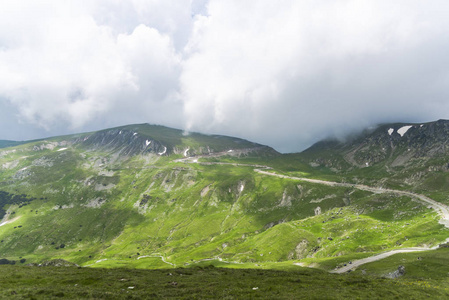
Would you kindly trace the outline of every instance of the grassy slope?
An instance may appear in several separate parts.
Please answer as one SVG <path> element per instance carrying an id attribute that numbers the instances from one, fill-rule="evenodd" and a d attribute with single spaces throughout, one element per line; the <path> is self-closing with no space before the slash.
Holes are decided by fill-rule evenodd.
<path id="1" fill-rule="evenodd" d="M 435 214 L 406 198 L 399 199 L 341 188 L 335 188 L 260 175 L 254 172 L 252 167 L 208 166 L 172 162 L 172 158 L 147 155 L 117 161 L 112 154 L 73 148 L 62 151 L 52 150 L 30 151 L 28 146 L 20 146 L 16 152 L 6 154 L 2 160 L 8 163 L 17 161 L 17 166 L 2 171 L 3 190 L 18 194 L 24 193 L 39 199 L 23 207 L 16 205 L 9 207 L 10 218 L 19 216 L 18 220 L 3 226 L 0 232 L 0 256 L 16 260 L 25 256 L 30 262 L 59 257 L 85 265 L 150 267 L 141 257 L 163 255 L 168 262 L 180 266 L 214 258 L 230 262 L 258 264 L 263 263 L 270 264 L 288 261 L 319 262 L 324 268 L 331 268 L 342 262 L 395 247 L 434 244 L 445 239 L 447 234 L 436 221 Z M 314 210 L 318 205 L 324 213 L 320 216 L 314 216 Z M 245 158 L 244 162 L 264 162 L 253 158 Z M 169 264 L 159 263 L 159 267 Z"/>
<path id="2" fill-rule="evenodd" d="M 391 280 L 369 276 L 335 275 L 316 270 L 304 269 L 289 272 L 257 269 L 221 269 L 213 267 L 163 270 L 107 269 L 36 267 L 0 266 L 0 285 L 2 298 L 14 299 L 31 298 L 35 299 L 70 298 L 78 298 L 115 299 L 168 298 L 186 299 L 205 298 L 245 299 L 250 298 L 277 299 L 359 299 L 363 298 L 394 299 L 402 298 L 419 299 L 425 298 L 442 299 L 449 297 L 449 292 L 436 281 L 427 281 L 425 285 L 415 281 Z"/>

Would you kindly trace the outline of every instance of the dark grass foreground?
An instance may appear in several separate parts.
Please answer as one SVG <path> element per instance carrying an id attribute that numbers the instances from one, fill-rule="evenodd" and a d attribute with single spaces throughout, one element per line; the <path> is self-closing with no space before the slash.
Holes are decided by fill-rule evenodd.
<path id="1" fill-rule="evenodd" d="M 335 275 L 316 270 L 306 269 L 295 271 L 284 271 L 245 269 L 225 269 L 212 267 L 183 269 L 157 270 L 115 269 L 99 269 L 68 267 L 30 267 L 5 265 L 0 267 L 0 298 L 5 299 L 55 299 L 59 298 L 122 299 L 144 299 L 165 298 L 188 299 L 202 298 L 243 299 L 261 298 L 270 299 L 420 299 L 449 299 L 449 291 L 429 283 L 425 284 L 413 281 L 396 280 L 347 274 L 343 275 Z"/>

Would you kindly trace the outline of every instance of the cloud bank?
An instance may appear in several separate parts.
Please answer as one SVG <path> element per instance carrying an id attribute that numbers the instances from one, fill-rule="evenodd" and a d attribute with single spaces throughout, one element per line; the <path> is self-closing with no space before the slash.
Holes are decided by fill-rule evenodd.
<path id="1" fill-rule="evenodd" d="M 449 4 L 445 1 L 293 1 L 220 1 L 216 0 L 168 1 L 22 1 L 1 1 L 0 26 L 0 138 L 24 139 L 89 130 L 130 123 L 149 122 L 195 131 L 233 135 L 270 145 L 281 151 L 300 151 L 314 142 L 329 136 L 340 136 L 380 122 L 399 121 L 427 121 L 449 117 L 449 21 Z"/>

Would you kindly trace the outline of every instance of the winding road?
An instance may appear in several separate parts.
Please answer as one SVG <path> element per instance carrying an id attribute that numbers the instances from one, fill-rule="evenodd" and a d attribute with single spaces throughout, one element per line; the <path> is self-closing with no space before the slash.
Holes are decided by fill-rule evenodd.
<path id="1" fill-rule="evenodd" d="M 234 163 L 214 162 L 198 162 L 198 159 L 207 157 L 209 156 L 199 156 L 195 157 L 189 157 L 176 160 L 176 162 L 194 163 L 204 165 L 228 165 L 250 167 L 255 167 L 254 171 L 263 175 L 302 181 L 336 187 L 347 187 L 379 194 L 380 193 L 396 194 L 402 196 L 407 196 L 437 211 L 441 218 L 439 222 L 447 228 L 449 228 L 449 206 L 438 202 L 426 196 L 419 194 L 406 191 L 376 187 L 372 187 L 359 184 L 343 183 L 300 177 L 296 177 L 278 174 L 266 170 L 272 169 L 271 167 L 260 165 Z M 421 247 L 405 248 L 388 251 L 365 258 L 354 261 L 341 268 L 334 269 L 331 273 L 343 273 L 348 272 L 364 264 L 380 260 L 395 254 L 425 251 L 438 249 L 439 245 L 434 247 Z M 449 243 L 449 238 L 445 241 Z M 230 153 L 225 153 L 222 155 L 226 155 Z"/>
<path id="2" fill-rule="evenodd" d="M 441 217 L 439 223 L 443 225 L 447 228 L 449 228 L 449 207 L 430 198 L 423 195 L 405 191 L 375 187 L 357 184 L 342 183 L 306 178 L 282 175 L 271 172 L 255 169 L 255 171 L 261 174 L 283 178 L 285 178 L 313 183 L 337 187 L 348 187 L 371 192 L 374 193 L 387 193 L 410 197 L 427 206 L 437 211 Z M 364 264 L 380 260 L 395 254 L 401 253 L 418 252 L 438 249 L 439 245 L 434 247 L 418 247 L 397 249 L 385 252 L 362 259 L 356 260 L 340 268 L 335 269 L 330 273 L 344 273 L 352 270 Z M 448 242 L 449 238 L 445 241 Z"/>

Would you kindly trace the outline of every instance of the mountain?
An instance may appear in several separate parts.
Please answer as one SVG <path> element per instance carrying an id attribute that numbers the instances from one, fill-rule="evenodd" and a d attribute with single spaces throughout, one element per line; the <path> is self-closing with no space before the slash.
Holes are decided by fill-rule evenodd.
<path id="1" fill-rule="evenodd" d="M 297 160 L 313 169 L 324 171 L 331 178 L 339 178 L 347 181 L 407 190 L 432 196 L 436 200 L 449 204 L 446 194 L 449 184 L 449 120 L 439 120 L 434 122 L 422 123 L 404 123 L 384 124 L 347 139 L 346 141 L 328 140 L 317 143 L 302 153 L 296 156 Z"/>
<path id="2" fill-rule="evenodd" d="M 435 158 L 447 156 L 449 148 L 449 120 L 439 120 L 439 121 L 421 124 L 405 123 L 385 124 L 380 126 L 373 130 L 366 130 L 358 136 L 353 137 L 346 141 L 329 140 L 320 142 L 305 150 L 303 154 L 308 154 L 312 157 L 316 157 L 316 163 L 339 169 L 348 168 L 362 168 L 380 164 L 390 167 L 402 167 L 414 164 L 419 160 L 428 161 Z M 320 161 L 320 157 L 325 160 Z"/>
<path id="3" fill-rule="evenodd" d="M 290 266 L 294 263 L 330 269 L 355 259 L 398 248 L 437 246 L 449 236 L 432 203 L 409 192 L 420 193 L 444 202 L 445 191 L 438 186 L 429 185 L 432 171 L 415 178 L 415 185 L 402 182 L 405 178 L 446 161 L 445 141 L 446 120 L 432 123 L 414 124 L 404 134 L 406 124 L 383 125 L 345 142 L 322 142 L 299 154 L 281 155 L 270 147 L 231 137 L 184 132 L 166 127 L 146 124 L 124 126 L 100 131 L 33 141 L 0 150 L 0 257 L 10 261 L 38 263 L 48 259 L 62 258 L 83 266 L 102 267 L 120 266 L 150 268 L 197 265 L 206 262 L 239 267 L 275 267 Z M 445 170 L 438 169 L 433 172 L 446 179 Z M 370 184 L 366 188 L 358 183 Z M 385 185 L 391 190 L 381 190 Z"/>
<path id="4" fill-rule="evenodd" d="M 101 149 L 107 151 L 111 151 L 121 156 L 127 156 L 139 154 L 150 153 L 161 155 L 180 154 L 192 156 L 234 150 L 241 150 L 246 149 L 259 155 L 278 155 L 276 151 L 268 147 L 237 138 L 217 135 L 206 135 L 198 133 L 184 133 L 183 131 L 162 126 L 145 124 L 133 125 L 99 131 L 89 135 L 83 135 L 76 138 L 72 141 L 72 144 L 80 144 L 84 147 L 95 150 Z"/>

